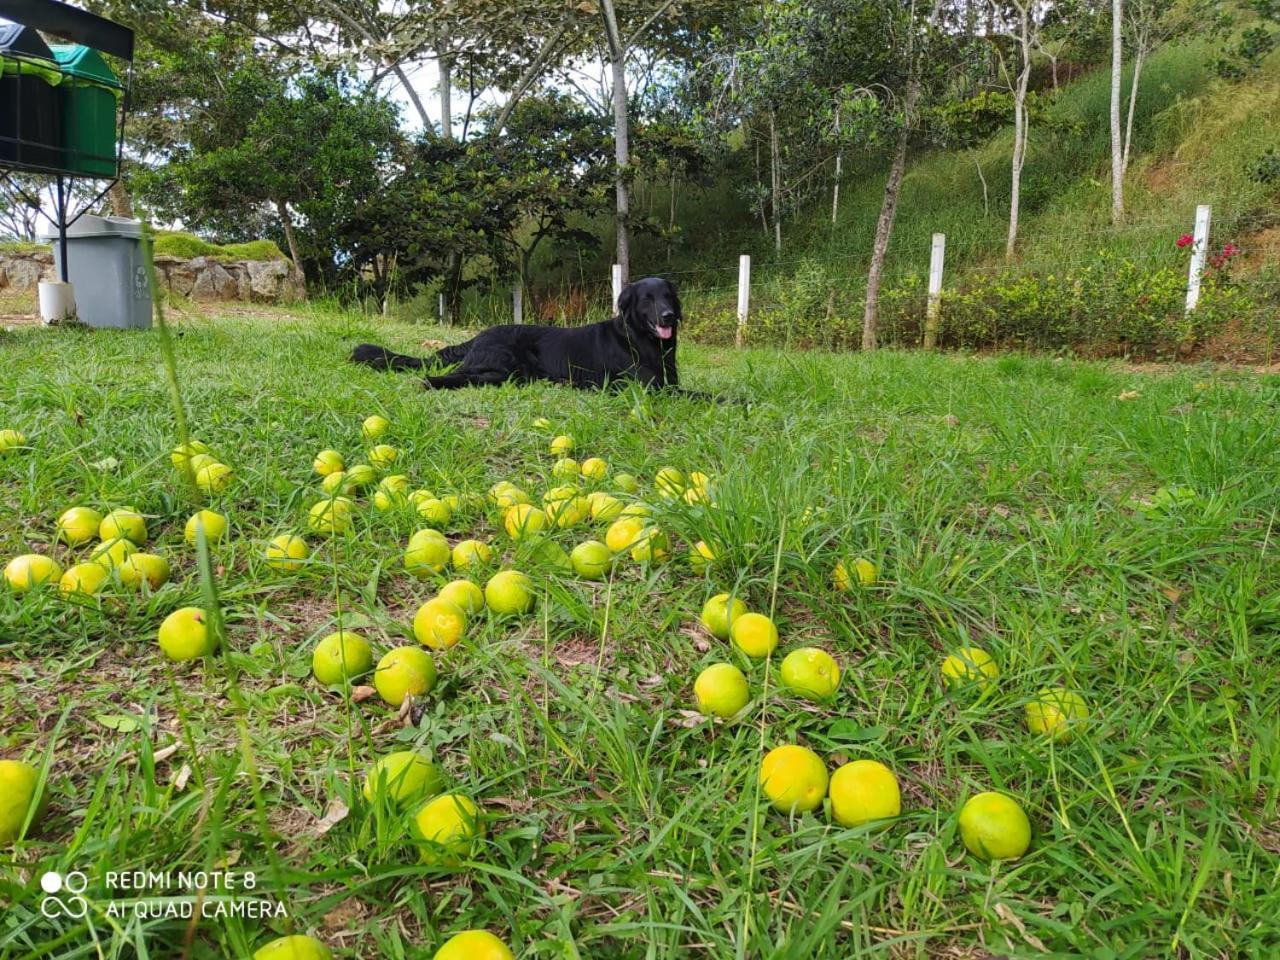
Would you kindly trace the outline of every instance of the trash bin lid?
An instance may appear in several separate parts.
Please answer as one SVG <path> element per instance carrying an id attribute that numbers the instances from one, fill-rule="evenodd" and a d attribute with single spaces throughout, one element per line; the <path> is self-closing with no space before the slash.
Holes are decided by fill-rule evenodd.
<path id="1" fill-rule="evenodd" d="M 99 85 L 117 88 L 121 85 L 116 75 L 98 51 L 82 44 L 52 44 L 49 48 L 53 57 L 65 75 Z"/>
<path id="2" fill-rule="evenodd" d="M 143 234 L 142 221 L 116 217 L 101 217 L 90 215 L 84 215 L 67 227 L 67 237 L 104 237 L 141 238 Z M 56 241 L 58 237 L 57 231 L 50 233 L 42 231 L 38 237 L 45 241 Z"/>

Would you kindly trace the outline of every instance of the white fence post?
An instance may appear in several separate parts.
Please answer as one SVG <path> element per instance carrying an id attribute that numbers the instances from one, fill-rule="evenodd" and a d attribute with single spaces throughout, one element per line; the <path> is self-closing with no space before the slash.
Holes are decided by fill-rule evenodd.
<path id="1" fill-rule="evenodd" d="M 945 252 L 945 234 L 935 233 L 932 237 L 927 306 L 923 340 L 923 348 L 930 351 L 936 347 L 940 323 L 941 297 Z"/>
<path id="2" fill-rule="evenodd" d="M 523 324 L 523 289 L 521 280 L 517 277 L 514 281 L 512 291 L 513 313 L 513 323 L 518 324 Z"/>
<path id="3" fill-rule="evenodd" d="M 739 260 L 739 272 L 737 310 L 737 328 L 735 342 L 738 348 L 742 347 L 749 310 L 750 274 L 751 260 L 750 255 L 742 254 Z"/>
<path id="4" fill-rule="evenodd" d="M 1199 205 L 1196 209 L 1196 214 L 1193 237 L 1192 253 L 1188 279 L 1185 311 L 1189 314 L 1196 308 L 1200 295 L 1202 275 L 1208 247 L 1211 209 L 1209 205 Z"/>
<path id="5" fill-rule="evenodd" d="M 438 314 L 440 325 L 445 325 L 445 294 L 441 292 L 438 298 Z"/>
<path id="6" fill-rule="evenodd" d="M 618 305 L 622 289 L 622 270 L 621 265 L 616 263 L 612 265 L 611 279 L 612 289 L 612 300 L 613 310 L 616 315 L 618 309 Z"/>

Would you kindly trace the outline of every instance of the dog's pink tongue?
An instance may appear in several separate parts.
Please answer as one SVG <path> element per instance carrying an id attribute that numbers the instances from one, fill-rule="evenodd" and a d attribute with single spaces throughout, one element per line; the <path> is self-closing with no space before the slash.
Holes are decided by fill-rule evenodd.
<path id="1" fill-rule="evenodd" d="M 657 335 L 662 339 L 670 339 L 674 333 L 674 328 L 669 326 L 657 326 Z"/>

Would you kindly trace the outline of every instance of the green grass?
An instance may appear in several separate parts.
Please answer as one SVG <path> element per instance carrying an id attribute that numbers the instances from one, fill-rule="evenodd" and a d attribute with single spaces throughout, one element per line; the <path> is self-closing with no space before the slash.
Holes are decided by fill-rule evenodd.
<path id="1" fill-rule="evenodd" d="M 188 233 L 177 231 L 157 231 L 154 248 L 156 255 L 184 258 L 206 257 L 225 261 L 286 259 L 277 245 L 272 240 L 259 240 L 241 243 L 225 244 L 214 244 Z"/>
<path id="2" fill-rule="evenodd" d="M 424 330 L 316 310 L 179 323 L 175 360 L 192 432 L 236 470 L 235 484 L 214 504 L 229 515 L 233 536 L 210 557 L 228 642 L 208 662 L 174 666 L 159 655 L 154 632 L 168 611 L 209 599 L 181 529 L 197 500 L 167 458 L 178 439 L 155 334 L 32 329 L 1 335 L 0 426 L 24 430 L 31 445 L 0 457 L 0 553 L 51 552 L 66 564 L 81 554 L 51 543 L 55 515 L 72 504 L 139 507 L 175 577 L 150 596 L 111 590 L 99 606 L 74 607 L 51 595 L 0 593 L 2 755 L 47 765 L 51 811 L 30 837 L 0 851 L 0 957 L 243 957 L 278 932 L 312 932 L 344 957 L 427 958 L 452 931 L 487 926 L 527 958 L 1026 956 L 1116 957 L 1268 957 L 1280 950 L 1280 712 L 1280 568 L 1275 559 L 1280 381 L 1234 373 L 1148 371 L 1020 356 L 843 355 L 683 348 L 686 383 L 752 398 L 750 409 L 657 397 L 633 416 L 634 397 L 534 386 L 425 395 L 410 377 L 378 375 L 343 363 L 345 349 L 364 338 L 415 351 Z M 360 420 L 377 411 L 390 418 L 401 471 L 432 491 L 480 491 L 509 478 L 536 494 L 553 484 L 540 415 L 577 439 L 579 456 L 600 455 L 646 482 L 666 463 L 711 474 L 718 494 L 714 510 L 654 505 L 678 545 L 705 538 L 723 544 L 723 563 L 699 578 L 679 559 L 650 571 L 624 561 L 605 585 L 557 575 L 487 513 L 463 524 L 536 580 L 537 612 L 511 621 L 478 616 L 461 646 L 437 657 L 441 680 L 419 719 L 322 689 L 309 677 L 310 648 L 340 622 L 385 649 L 409 642 L 412 613 L 437 585 L 407 578 L 399 561 L 414 518 L 361 505 L 351 534 L 314 543 L 314 562 L 294 576 L 266 568 L 261 545 L 274 534 L 305 529 L 306 509 L 319 498 L 310 460 L 324 446 L 361 459 Z M 835 702 L 811 705 L 778 690 L 776 665 L 746 665 L 756 697 L 740 722 L 712 725 L 690 714 L 692 677 L 732 653 L 695 625 L 704 599 L 730 589 L 779 622 L 784 646 L 821 645 L 838 657 L 845 675 Z M 483 803 L 489 830 L 477 857 L 457 870 L 420 864 L 396 817 L 358 802 L 361 771 L 381 754 L 413 746 L 434 755 L 452 785 Z M 762 750 L 789 741 L 812 746 L 829 765 L 865 756 L 890 764 L 903 784 L 903 816 L 881 829 L 836 829 L 823 814 L 788 818 L 758 805 L 754 775 Z M 257 891 L 285 902 L 289 921 L 109 919 L 105 871 L 218 868 L 256 872 Z M 1034 846 L 1022 860 L 988 866 L 963 853 L 955 818 L 966 796 L 991 788 L 1017 796 L 1034 823 Z M 1054 746 L 1027 735 L 1022 707 L 1042 685 L 1081 690 L 1093 717 L 1079 738 Z M 945 653 L 968 643 L 986 648 L 1001 664 L 1001 681 L 982 697 L 946 694 L 936 672 Z M 48 869 L 85 871 L 93 907 L 87 922 L 41 916 L 38 878 Z M 835 560 L 860 554 L 880 562 L 881 582 L 848 596 L 828 585 Z M 1171 515 L 1147 515 L 1132 504 L 1173 483 L 1199 494 Z M 337 799 L 352 812 L 321 836 L 317 825 Z M 589 535 L 584 528 L 557 536 L 566 547 Z"/>

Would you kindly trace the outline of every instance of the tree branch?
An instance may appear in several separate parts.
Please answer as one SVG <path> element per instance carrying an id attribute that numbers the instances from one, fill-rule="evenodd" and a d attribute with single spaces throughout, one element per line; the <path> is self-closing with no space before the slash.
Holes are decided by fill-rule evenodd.
<path id="1" fill-rule="evenodd" d="M 516 104 L 543 69 L 568 29 L 568 21 L 561 24 L 545 41 L 533 60 L 514 86 L 511 94 L 498 115 L 490 132 L 495 135 L 501 132 Z"/>

